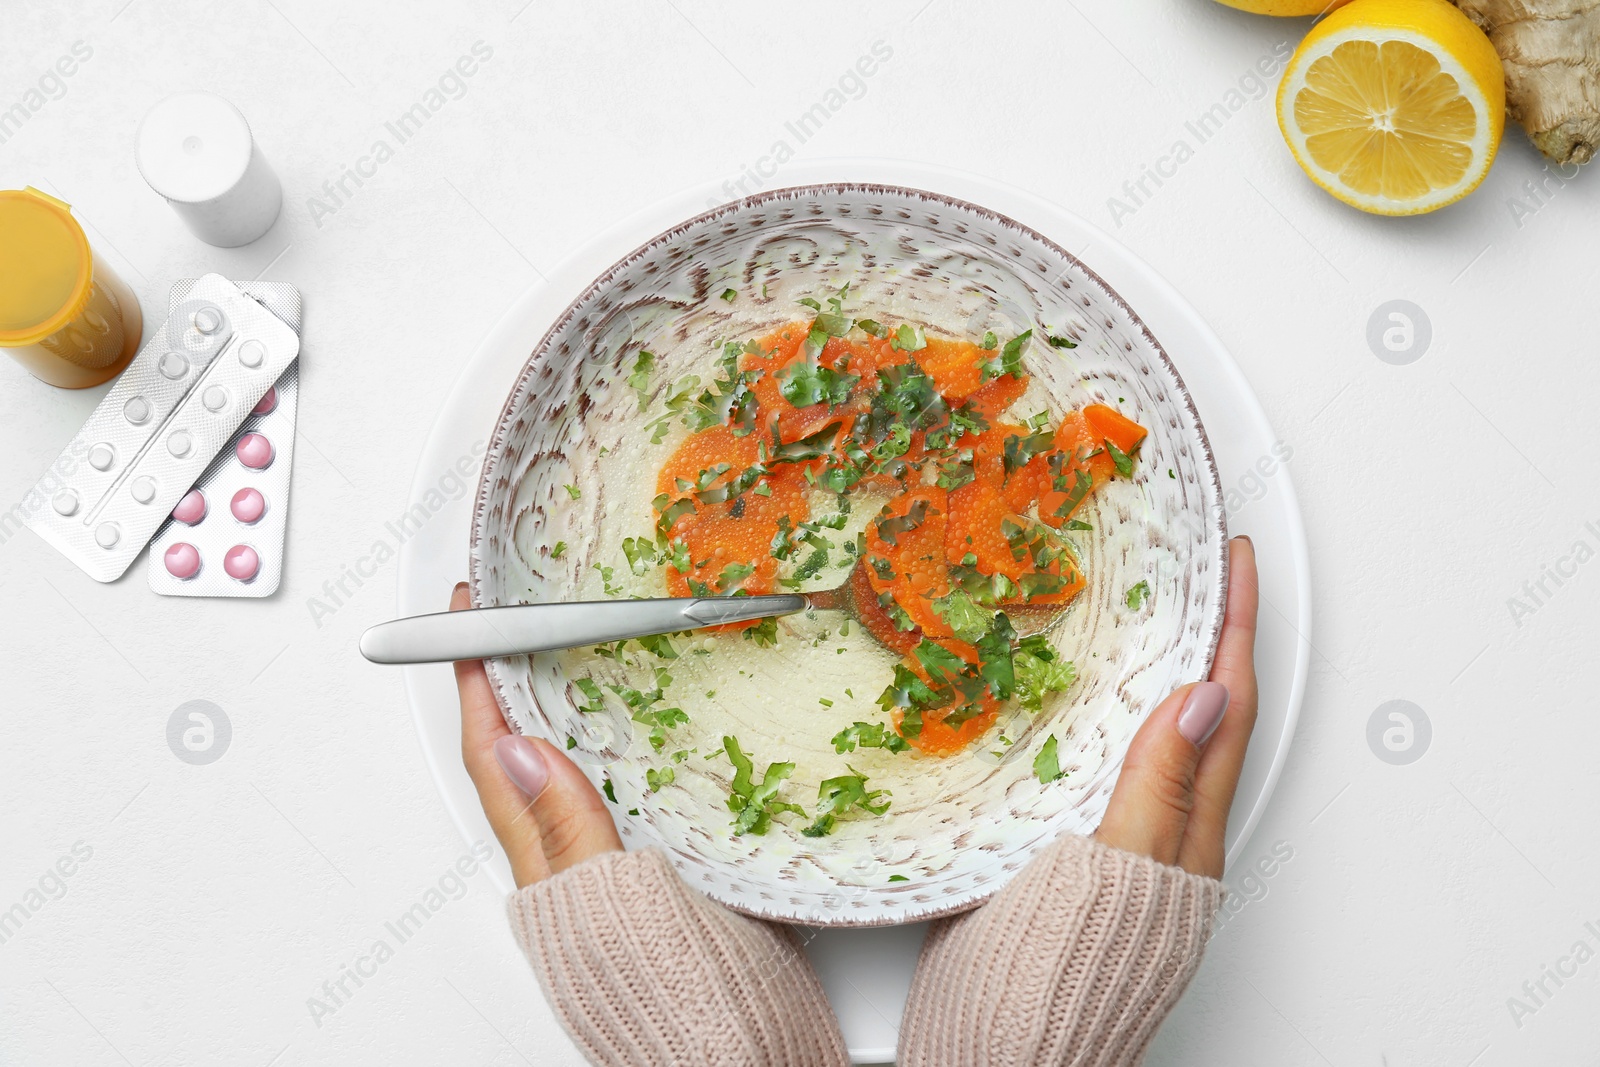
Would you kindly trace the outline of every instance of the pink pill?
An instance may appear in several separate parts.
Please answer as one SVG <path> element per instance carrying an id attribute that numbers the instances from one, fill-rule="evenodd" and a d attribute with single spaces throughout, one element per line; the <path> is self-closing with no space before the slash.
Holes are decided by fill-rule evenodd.
<path id="1" fill-rule="evenodd" d="M 200 571 L 201 559 L 198 551 L 192 544 L 177 542 L 168 547 L 163 558 L 164 565 L 170 574 L 180 579 L 186 580 L 195 576 Z"/>
<path id="2" fill-rule="evenodd" d="M 260 433 L 247 433 L 236 443 L 236 456 L 242 464 L 251 469 L 260 470 L 269 466 L 273 460 L 274 450 L 270 441 Z"/>
<path id="3" fill-rule="evenodd" d="M 263 495 L 254 488 L 247 487 L 239 490 L 233 495 L 230 504 L 231 513 L 240 522 L 250 524 L 257 522 L 263 515 L 266 509 L 266 505 Z"/>
<path id="4" fill-rule="evenodd" d="M 269 388 L 269 389 L 252 410 L 251 415 L 264 415 L 273 411 L 277 404 L 277 396 L 275 386 Z"/>
<path id="5" fill-rule="evenodd" d="M 222 568 L 228 575 L 239 581 L 250 581 L 255 577 L 259 569 L 259 557 L 255 550 L 247 545 L 236 545 L 226 551 Z"/>
<path id="6" fill-rule="evenodd" d="M 181 523 L 192 526 L 203 520 L 207 512 L 207 502 L 202 490 L 192 489 L 184 496 L 173 510 L 172 517 Z"/>

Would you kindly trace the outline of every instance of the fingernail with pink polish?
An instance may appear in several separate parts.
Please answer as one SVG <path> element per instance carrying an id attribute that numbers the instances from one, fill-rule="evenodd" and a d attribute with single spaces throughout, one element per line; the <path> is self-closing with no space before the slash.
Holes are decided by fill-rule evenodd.
<path id="1" fill-rule="evenodd" d="M 494 746 L 494 755 L 507 776 L 531 799 L 537 799 L 548 784 L 549 772 L 543 759 L 533 744 L 525 737 L 512 735 L 498 739 Z"/>
<path id="2" fill-rule="evenodd" d="M 1206 681 L 1197 684 L 1191 689 L 1178 718 L 1177 729 L 1188 741 L 1197 746 L 1204 744 L 1221 723 L 1229 702 L 1229 692 L 1221 683 Z"/>

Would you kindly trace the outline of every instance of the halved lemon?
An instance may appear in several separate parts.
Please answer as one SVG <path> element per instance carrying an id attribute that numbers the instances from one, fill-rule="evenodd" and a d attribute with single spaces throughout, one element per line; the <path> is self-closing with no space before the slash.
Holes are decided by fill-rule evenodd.
<path id="1" fill-rule="evenodd" d="M 1309 32 L 1289 62 L 1276 97 L 1280 127 L 1294 157 L 1310 177 L 1333 196 L 1364 211 L 1386 215 L 1422 214 L 1450 204 L 1470 193 L 1487 174 L 1503 133 L 1505 105 L 1504 72 L 1494 48 L 1483 32 L 1447 0 L 1355 0 L 1327 17 Z"/>

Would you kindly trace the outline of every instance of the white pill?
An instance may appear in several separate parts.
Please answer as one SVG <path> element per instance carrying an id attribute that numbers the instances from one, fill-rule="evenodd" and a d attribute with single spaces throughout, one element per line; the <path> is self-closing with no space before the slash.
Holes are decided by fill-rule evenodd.
<path id="1" fill-rule="evenodd" d="M 257 368 L 264 362 L 266 354 L 265 346 L 259 341 L 251 339 L 244 342 L 239 346 L 238 357 L 241 364 L 248 368 Z"/>
<path id="2" fill-rule="evenodd" d="M 120 529 L 115 523 L 108 522 L 99 524 L 95 531 L 95 539 L 97 544 L 104 549 L 109 549 L 115 546 L 120 538 Z"/>
<path id="3" fill-rule="evenodd" d="M 214 385 L 206 389 L 202 396 L 203 405 L 209 410 L 215 412 L 220 411 L 227 406 L 228 400 L 227 390 L 221 386 Z"/>
<path id="4" fill-rule="evenodd" d="M 169 451 L 175 458 L 184 458 L 191 452 L 193 445 L 193 438 L 187 431 L 178 430 L 169 435 L 167 443 Z"/>
<path id="5" fill-rule="evenodd" d="M 161 357 L 158 366 L 162 375 L 172 380 L 181 379 L 189 370 L 189 360 L 180 352 L 167 352 Z"/>
<path id="6" fill-rule="evenodd" d="M 55 511 L 62 516 L 71 516 L 78 510 L 79 500 L 77 493 L 69 488 L 59 492 L 53 497 L 52 502 Z"/>
<path id="7" fill-rule="evenodd" d="M 149 419 L 151 414 L 151 406 L 148 400 L 141 396 L 136 396 L 129 399 L 124 406 L 124 415 L 128 422 L 135 425 L 141 425 Z"/>
<path id="8" fill-rule="evenodd" d="M 133 480 L 130 486 L 130 492 L 134 499 L 141 504 L 148 504 L 153 500 L 156 494 L 156 484 L 153 478 L 142 476 Z"/>
<path id="9" fill-rule="evenodd" d="M 206 307 L 196 312 L 193 319 L 196 331 L 207 335 L 215 333 L 221 326 L 221 317 L 216 308 Z"/>
<path id="10" fill-rule="evenodd" d="M 104 471 L 111 467 L 115 458 L 115 452 L 111 445 L 104 442 L 91 447 L 88 456 L 88 463 L 97 470 Z"/>

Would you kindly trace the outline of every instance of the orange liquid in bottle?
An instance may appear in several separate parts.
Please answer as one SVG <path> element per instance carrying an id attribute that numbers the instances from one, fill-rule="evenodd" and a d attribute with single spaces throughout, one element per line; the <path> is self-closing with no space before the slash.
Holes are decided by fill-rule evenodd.
<path id="1" fill-rule="evenodd" d="M 85 388 L 100 384 L 118 375 L 137 353 L 142 336 L 142 312 L 132 291 L 92 249 L 68 205 L 32 187 L 22 190 L 0 190 L 0 348 L 24 365 L 37 379 L 63 388 Z"/>

